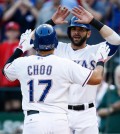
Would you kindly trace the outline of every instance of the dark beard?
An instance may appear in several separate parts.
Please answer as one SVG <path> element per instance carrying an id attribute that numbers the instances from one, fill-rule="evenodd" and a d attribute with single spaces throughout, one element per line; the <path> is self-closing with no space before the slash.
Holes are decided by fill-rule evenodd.
<path id="1" fill-rule="evenodd" d="M 82 46 L 83 44 L 87 39 L 87 34 L 77 43 L 74 42 L 73 38 L 70 38 L 73 44 L 73 45 L 78 46 Z"/>

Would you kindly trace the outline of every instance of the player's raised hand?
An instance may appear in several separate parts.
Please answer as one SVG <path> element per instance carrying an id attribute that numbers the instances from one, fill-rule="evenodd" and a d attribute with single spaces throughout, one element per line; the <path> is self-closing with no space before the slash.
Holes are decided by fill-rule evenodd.
<path id="1" fill-rule="evenodd" d="M 53 14 L 52 19 L 55 24 L 64 24 L 69 22 L 65 20 L 70 13 L 70 11 L 65 7 L 59 6 L 56 12 Z"/>
<path id="2" fill-rule="evenodd" d="M 80 19 L 78 20 L 75 21 L 79 23 L 89 24 L 93 18 L 93 15 L 82 7 L 83 6 L 78 6 L 80 7 L 74 7 L 71 12 L 72 14 L 78 18 Z"/>
<path id="3" fill-rule="evenodd" d="M 100 46 L 97 51 L 96 55 L 95 55 L 97 63 L 99 61 L 101 61 L 106 62 L 108 59 L 108 55 L 110 51 L 110 49 L 108 45 L 103 45 L 105 44 L 101 45 Z"/>
<path id="4" fill-rule="evenodd" d="M 30 28 L 29 30 L 26 30 L 25 33 L 24 33 L 21 35 L 19 44 L 18 48 L 22 50 L 24 52 L 31 49 L 31 47 L 32 49 L 34 45 L 32 44 L 31 43 L 32 32 Z"/>

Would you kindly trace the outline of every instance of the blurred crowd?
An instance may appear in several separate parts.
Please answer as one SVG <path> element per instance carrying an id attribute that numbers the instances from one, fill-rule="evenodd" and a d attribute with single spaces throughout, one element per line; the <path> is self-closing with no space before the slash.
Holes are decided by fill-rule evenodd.
<path id="1" fill-rule="evenodd" d="M 18 45 L 20 36 L 26 29 L 33 29 L 42 24 L 51 18 L 53 14 L 57 9 L 59 5 L 65 6 L 71 10 L 74 6 L 82 5 L 86 9 L 93 14 L 95 18 L 101 21 L 105 24 L 109 26 L 113 29 L 120 35 L 120 0 L 0 0 L 0 93 L 0 106 L 1 104 L 0 110 L 1 112 L 5 111 L 6 112 L 14 112 L 21 111 L 21 96 L 20 92 L 16 90 L 10 91 L 11 88 L 19 87 L 19 82 L 17 81 L 13 82 L 9 82 L 3 75 L 1 71 L 4 65 L 7 60 L 12 54 Z M 113 58 L 108 62 L 106 66 L 105 73 L 103 81 L 99 87 L 97 96 L 96 101 L 97 109 L 100 131 L 104 133 L 120 133 L 120 126 L 119 128 L 120 120 L 120 57 L 120 48 Z M 68 23 L 63 25 L 59 25 L 55 26 L 56 31 L 59 39 L 59 41 L 69 42 L 67 35 L 67 31 Z M 103 39 L 95 28 L 92 27 L 92 34 L 89 40 L 88 39 L 88 44 L 95 44 L 103 41 Z M 29 55 L 35 52 L 32 50 L 24 54 Z M 71 19 L 72 15 L 69 15 L 67 18 L 68 22 Z M 2 91 L 6 88 L 5 92 Z"/>

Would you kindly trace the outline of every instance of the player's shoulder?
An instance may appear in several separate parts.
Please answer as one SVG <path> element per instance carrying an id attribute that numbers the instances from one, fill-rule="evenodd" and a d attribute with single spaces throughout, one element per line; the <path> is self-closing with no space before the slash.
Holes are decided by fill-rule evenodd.
<path id="1" fill-rule="evenodd" d="M 85 53 L 88 52 L 90 53 L 91 52 L 97 51 L 95 50 L 99 47 L 96 45 L 92 45 L 86 44 L 86 47 L 83 49 L 81 50 L 84 51 Z"/>
<path id="2" fill-rule="evenodd" d="M 69 43 L 59 42 L 57 47 L 54 52 L 55 55 L 60 55 L 60 56 L 69 51 L 71 48 L 70 49 L 71 44 Z"/>
<path id="3" fill-rule="evenodd" d="M 89 45 L 88 43 L 87 46 L 86 46 L 88 50 L 95 51 L 102 45 L 105 45 L 107 43 L 105 42 L 101 42 L 101 43 Z"/>
<path id="4" fill-rule="evenodd" d="M 30 56 L 20 57 L 14 60 L 14 64 L 15 62 L 16 64 L 19 63 L 25 63 L 26 61 L 30 61 L 31 58 L 33 58 L 33 55 Z"/>
<path id="5" fill-rule="evenodd" d="M 60 63 L 67 63 L 65 64 L 70 63 L 73 64 L 71 63 L 75 64 L 74 63 L 72 60 L 62 57 L 58 57 L 60 56 L 53 55 L 54 57 L 57 61 L 62 61 L 58 63 L 62 64 Z"/>
<path id="6" fill-rule="evenodd" d="M 57 56 L 58 55 L 52 55 L 51 59 L 52 58 L 57 59 L 57 60 L 68 61 L 69 59 Z"/>
<path id="7" fill-rule="evenodd" d="M 90 44 L 92 45 L 88 44 L 87 43 L 87 47 L 86 45 L 87 49 L 90 49 L 97 48 L 101 45 L 99 44 Z"/>
<path id="8" fill-rule="evenodd" d="M 69 43 L 59 42 L 57 48 L 66 48 L 70 46 L 72 44 Z"/>

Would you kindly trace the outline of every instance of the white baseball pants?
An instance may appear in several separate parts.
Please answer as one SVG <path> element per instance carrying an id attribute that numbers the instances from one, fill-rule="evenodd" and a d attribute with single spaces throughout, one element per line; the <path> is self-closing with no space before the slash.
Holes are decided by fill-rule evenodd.
<path id="1" fill-rule="evenodd" d="M 60 114 L 50 113 L 46 113 L 40 112 L 40 113 L 29 115 L 27 116 L 26 114 L 24 122 L 23 134 L 70 134 L 70 130 L 68 124 L 68 119 L 66 114 Z"/>

